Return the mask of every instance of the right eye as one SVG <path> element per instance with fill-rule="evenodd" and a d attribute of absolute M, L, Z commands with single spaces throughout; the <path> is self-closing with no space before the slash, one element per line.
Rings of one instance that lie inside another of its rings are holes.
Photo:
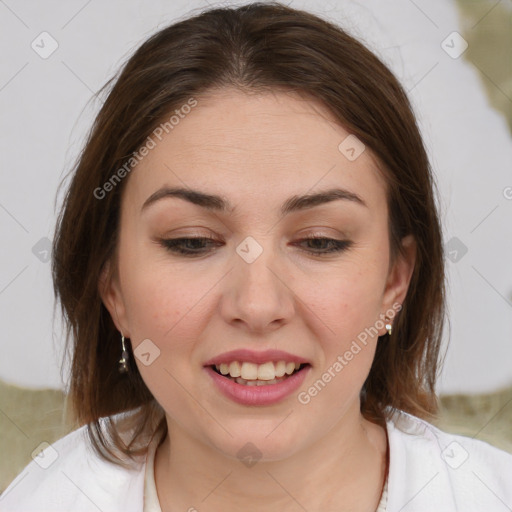
<path fill-rule="evenodd" d="M 217 240 L 212 237 L 182 237 L 184 238 L 166 239 L 160 239 L 159 243 L 169 251 L 175 253 L 188 256 L 201 255 L 210 251 L 205 249 L 204 242 L 208 242 L 208 246 L 221 244 Z"/>

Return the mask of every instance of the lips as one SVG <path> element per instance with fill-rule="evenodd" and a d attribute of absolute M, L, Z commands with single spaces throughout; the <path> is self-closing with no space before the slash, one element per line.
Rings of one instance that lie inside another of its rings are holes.
<path fill-rule="evenodd" d="M 242 349 L 223 353 L 205 362 L 203 366 L 223 395 L 243 405 L 270 405 L 284 399 L 300 386 L 311 369 L 311 365 L 307 359 L 290 353 L 278 350 L 254 351 Z"/>
<path fill-rule="evenodd" d="M 205 370 L 212 380 L 217 390 L 223 395 L 232 401 L 245 406 L 269 406 L 280 402 L 290 397 L 303 383 L 312 368 L 310 364 L 304 364 L 290 375 L 268 381 L 251 380 L 247 381 L 242 378 L 234 378 L 229 376 L 225 376 L 216 371 L 214 366 L 205 366 Z"/>

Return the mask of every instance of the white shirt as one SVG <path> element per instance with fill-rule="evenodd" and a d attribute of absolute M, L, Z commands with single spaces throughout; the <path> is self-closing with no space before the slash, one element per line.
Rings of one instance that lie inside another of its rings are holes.
<path fill-rule="evenodd" d="M 506 512 L 512 510 L 512 455 L 487 443 L 464 436 L 446 433 L 427 422 L 402 411 L 394 411 L 392 418 L 386 422 L 390 454 L 386 512 Z M 0 512 L 160 512 L 153 473 L 154 451 L 150 451 L 134 470 L 125 469 L 99 458 L 89 445 L 85 427 L 81 427 L 44 450 L 42 456 L 31 462 L 0 496 Z M 157 441 L 155 437 L 151 446 L 156 449 Z M 198 510 L 202 509 L 199 504 L 191 503 Z"/>

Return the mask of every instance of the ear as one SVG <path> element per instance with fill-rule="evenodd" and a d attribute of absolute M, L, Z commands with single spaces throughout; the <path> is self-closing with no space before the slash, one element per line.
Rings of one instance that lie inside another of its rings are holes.
<path fill-rule="evenodd" d="M 130 334 L 126 315 L 126 311 L 117 273 L 112 271 L 110 259 L 103 267 L 98 283 L 98 290 L 103 303 L 109 312 L 112 319 L 116 327 L 125 337 L 130 338 Z"/>
<path fill-rule="evenodd" d="M 389 310 L 397 310 L 392 306 L 397 303 L 401 305 L 405 300 L 416 261 L 416 253 L 417 247 L 415 239 L 411 234 L 402 239 L 403 255 L 398 253 L 393 266 L 390 270 L 384 291 L 382 307 L 382 314 Z M 385 334 L 385 329 L 380 335 Z"/>

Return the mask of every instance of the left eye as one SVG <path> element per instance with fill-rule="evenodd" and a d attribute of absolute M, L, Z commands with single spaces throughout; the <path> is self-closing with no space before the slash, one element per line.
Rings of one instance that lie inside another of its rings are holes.
<path fill-rule="evenodd" d="M 191 256 L 204 254 L 211 251 L 207 246 L 221 245 L 223 243 L 209 237 L 194 237 L 190 238 L 161 239 L 160 244 L 173 253 Z M 349 248 L 353 243 L 348 240 L 338 240 L 325 237 L 312 237 L 299 240 L 299 243 L 312 243 L 316 246 L 305 250 L 316 255 L 321 255 L 330 253 L 341 252 Z"/>
<path fill-rule="evenodd" d="M 320 255 L 329 253 L 340 252 L 345 250 L 349 248 L 352 244 L 352 242 L 347 240 L 338 240 L 325 237 L 312 237 L 310 238 L 303 239 L 299 242 L 314 242 L 314 243 L 319 251 L 311 251 Z M 329 248 L 322 249 L 317 245 L 324 245 L 327 244 Z M 322 242 L 325 244 L 318 244 L 315 242 Z"/>

